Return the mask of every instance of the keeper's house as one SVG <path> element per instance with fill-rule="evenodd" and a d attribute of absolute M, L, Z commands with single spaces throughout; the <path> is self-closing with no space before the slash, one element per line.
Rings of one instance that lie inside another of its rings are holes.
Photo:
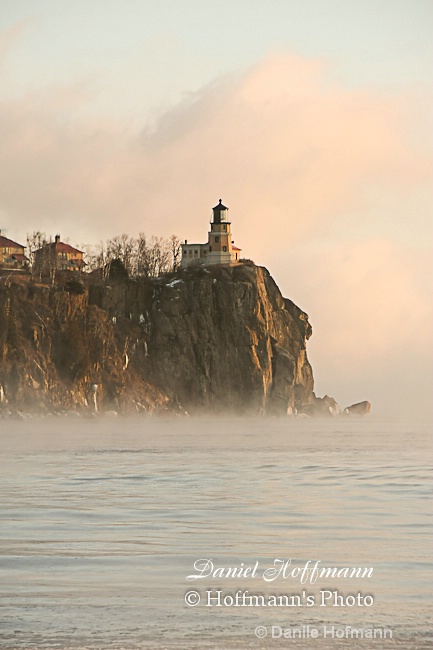
<path fill-rule="evenodd" d="M 0 268 L 10 270 L 23 270 L 27 269 L 29 261 L 25 254 L 25 247 L 22 245 L 7 238 L 2 235 L 0 229 Z"/>
<path fill-rule="evenodd" d="M 56 235 L 54 242 L 49 242 L 45 244 L 35 252 L 35 256 L 34 271 L 44 277 L 49 276 L 53 273 L 59 271 L 73 271 L 77 272 L 82 271 L 85 265 L 83 258 L 83 252 L 60 240 L 60 235 Z"/>
<path fill-rule="evenodd" d="M 208 242 L 205 244 L 189 244 L 186 239 L 182 247 L 181 269 L 195 264 L 210 265 L 230 265 L 237 264 L 240 259 L 241 249 L 235 246 L 232 240 L 231 227 L 231 223 L 228 219 L 228 208 L 222 204 L 221 198 L 219 204 L 213 208 L 213 219 L 211 222 L 211 229 L 208 234 Z"/>

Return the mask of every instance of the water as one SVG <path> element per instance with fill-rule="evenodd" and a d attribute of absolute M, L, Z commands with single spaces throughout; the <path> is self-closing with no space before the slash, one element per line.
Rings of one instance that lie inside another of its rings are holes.
<path fill-rule="evenodd" d="M 0 647 L 53 649 L 218 648 L 359 648 L 423 648 L 432 646 L 430 621 L 432 572 L 431 526 L 431 444 L 427 426 L 364 420 L 341 419 L 328 421 L 273 419 L 196 420 L 192 419 L 91 420 L 56 418 L 23 422 L 1 421 Z M 291 559 L 293 568 L 318 559 L 326 567 L 374 567 L 373 578 L 323 579 L 306 585 L 293 578 L 266 583 L 261 574 L 276 559 Z M 312 594 L 316 600 L 313 607 L 205 607 L 206 589 L 233 595 L 238 591 L 254 594 Z M 186 582 L 198 559 L 212 559 L 216 568 L 260 565 L 257 577 L 215 578 Z M 393 640 L 323 639 L 323 626 L 390 629 Z M 344 594 L 372 594 L 375 602 L 371 607 L 319 607 L 320 590 L 328 589 Z M 284 629 L 308 625 L 319 629 L 319 639 L 270 639 L 272 625 Z M 185 593 L 193 588 L 200 593 L 203 602 L 194 608 L 184 604 Z M 269 635 L 263 640 L 254 637 L 257 625 L 265 626 Z"/>

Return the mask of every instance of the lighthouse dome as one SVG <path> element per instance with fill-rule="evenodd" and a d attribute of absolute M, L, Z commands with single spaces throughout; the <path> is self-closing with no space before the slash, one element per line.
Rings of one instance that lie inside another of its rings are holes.
<path fill-rule="evenodd" d="M 222 204 L 222 200 L 220 199 L 218 204 L 213 208 L 213 222 L 215 223 L 219 223 L 224 222 L 228 220 L 228 207 Z"/>

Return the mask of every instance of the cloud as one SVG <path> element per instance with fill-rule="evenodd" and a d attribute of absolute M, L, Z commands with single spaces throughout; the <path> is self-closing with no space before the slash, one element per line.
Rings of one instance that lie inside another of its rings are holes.
<path fill-rule="evenodd" d="M 22 21 L 5 30 L 0 31 L 0 66 L 1 66 L 9 53 L 11 51 L 27 29 L 29 25 L 34 21 L 30 18 Z"/>
<path fill-rule="evenodd" d="M 211 206 L 221 195 L 229 205 L 235 222 L 235 233 L 252 256 L 277 245 L 291 245 L 318 228 L 328 229 L 332 223 L 354 210 L 371 210 L 367 194 L 376 190 L 406 199 L 416 187 L 426 184 L 429 171 L 428 157 L 408 142 L 408 98 L 382 96 L 372 92 L 348 90 L 334 82 L 324 64 L 294 56 L 274 55 L 244 74 L 216 81 L 162 117 L 154 128 L 135 134 L 114 121 L 85 119 L 79 107 L 89 98 L 79 85 L 34 94 L 1 105 L 1 133 L 0 176 L 6 189 L 0 206 L 13 223 L 24 222 L 27 228 L 68 226 L 72 215 L 75 229 L 91 237 L 103 230 L 109 235 L 122 229 L 173 232 L 195 239 L 206 237 L 206 220 Z M 256 236 L 251 224 L 265 218 L 269 227 Z M 181 218 L 178 207 L 188 204 L 188 210 Z M 415 115 L 417 123 L 422 122 L 423 115 Z"/>

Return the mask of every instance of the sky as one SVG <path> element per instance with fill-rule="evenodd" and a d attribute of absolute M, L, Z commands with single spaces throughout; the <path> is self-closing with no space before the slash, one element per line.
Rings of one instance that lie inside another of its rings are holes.
<path fill-rule="evenodd" d="M 425 416 L 432 401 L 432 306 L 433 38 L 433 2 L 426 0 L 132 0 L 3 0 L 0 8 L 0 229 L 9 237 L 25 244 L 26 234 L 39 229 L 80 246 L 120 234 L 177 235 L 183 240 L 206 242 L 211 209 L 220 197 L 229 208 L 234 237 L 244 256 L 269 269 L 283 293 L 309 314 L 314 334 L 308 345 L 318 395 L 330 394 L 343 406 L 368 398 L 377 416 Z"/>

